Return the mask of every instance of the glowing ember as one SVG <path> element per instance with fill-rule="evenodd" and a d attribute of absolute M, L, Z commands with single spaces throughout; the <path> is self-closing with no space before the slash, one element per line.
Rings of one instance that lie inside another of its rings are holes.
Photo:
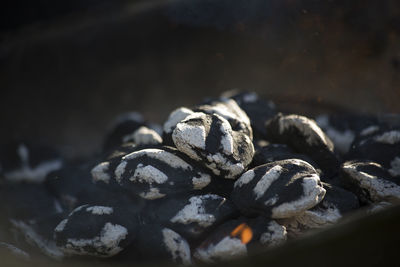
<path fill-rule="evenodd" d="M 249 243 L 252 239 L 253 235 L 253 233 L 251 229 L 246 223 L 243 223 L 238 226 L 231 232 L 231 236 L 234 237 L 240 237 L 242 243 L 245 244 Z"/>

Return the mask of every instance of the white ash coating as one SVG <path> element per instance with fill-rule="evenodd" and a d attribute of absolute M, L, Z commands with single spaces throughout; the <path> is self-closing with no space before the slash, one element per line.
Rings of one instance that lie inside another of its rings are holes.
<path fill-rule="evenodd" d="M 203 227 L 207 227 L 213 224 L 216 220 L 215 215 L 206 213 L 204 206 L 203 200 L 210 199 L 219 199 L 218 195 L 210 194 L 206 194 L 208 195 L 194 196 L 189 199 L 189 204 L 187 205 L 174 216 L 170 221 L 173 223 L 179 223 L 186 224 L 195 223 Z"/>
<path fill-rule="evenodd" d="M 221 99 L 221 101 L 213 104 L 214 105 L 206 105 L 202 106 L 204 107 L 211 110 L 214 114 L 221 116 L 227 120 L 233 119 L 234 120 L 242 122 L 246 124 L 246 126 L 250 126 L 250 120 L 246 113 L 245 113 L 233 99 L 229 99 L 225 98 L 226 99 Z"/>
<path fill-rule="evenodd" d="M 177 124 L 185 119 L 185 118 L 194 113 L 193 111 L 189 109 L 184 107 L 179 107 L 181 108 L 176 109 L 170 114 L 168 118 L 164 124 L 163 128 L 165 133 L 171 133 Z"/>
<path fill-rule="evenodd" d="M 99 236 L 97 236 L 91 239 L 77 239 L 71 238 L 67 239 L 66 245 L 60 248 L 67 254 L 78 255 L 89 255 L 101 257 L 110 257 L 115 255 L 119 253 L 123 249 L 119 245 L 120 242 L 125 239 L 128 234 L 128 232 L 126 228 L 120 225 L 108 222 L 104 226 L 101 231 Z M 94 251 L 87 251 L 84 247 L 90 247 L 94 249 Z"/>
<path fill-rule="evenodd" d="M 163 238 L 163 242 L 166 248 L 170 253 L 172 257 L 175 262 L 181 260 L 183 265 L 190 265 L 191 263 L 191 253 L 190 248 L 187 242 L 177 233 L 168 228 L 164 228 L 162 231 Z"/>
<path fill-rule="evenodd" d="M 149 184 L 157 183 L 158 184 L 162 184 L 168 181 L 168 176 L 164 173 L 158 169 L 151 165 L 148 165 L 144 166 L 143 164 L 139 163 L 137 166 L 133 175 L 129 180 L 131 181 L 140 182 L 145 182 Z"/>
<path fill-rule="evenodd" d="M 220 120 L 220 130 L 222 133 L 221 139 L 219 141 L 218 147 L 221 151 L 212 154 L 205 150 L 206 146 L 206 133 L 203 125 L 193 126 L 188 124 L 189 120 L 198 119 L 205 121 L 211 116 L 201 112 L 196 112 L 187 117 L 187 118 L 178 124 L 173 132 L 172 137 L 174 143 L 179 150 L 187 155 L 191 158 L 198 161 L 202 161 L 203 156 L 207 161 L 203 163 L 215 174 L 219 176 L 221 171 L 227 171 L 228 173 L 224 178 L 234 179 L 244 171 L 245 167 L 242 162 L 230 162 L 232 161 L 227 159 L 234 153 L 234 141 L 233 132 L 231 126 L 227 120 L 215 113 L 213 119 Z M 244 135 L 244 141 L 247 142 L 252 151 L 249 153 L 254 153 L 254 148 L 250 138 L 246 135 Z M 245 162 L 247 165 L 249 162 Z"/>
<path fill-rule="evenodd" d="M 67 226 L 68 220 L 69 219 L 65 219 L 63 220 L 58 224 L 54 230 L 56 232 L 62 232 L 65 228 L 66 224 Z"/>
<path fill-rule="evenodd" d="M 38 183 L 42 183 L 45 179 L 48 174 L 53 171 L 58 170 L 61 168 L 63 164 L 61 160 L 49 160 L 41 163 L 34 168 L 32 168 L 27 164 L 23 164 L 22 168 L 12 171 L 4 173 L 4 177 L 8 180 L 12 182 L 23 182 Z"/>
<path fill-rule="evenodd" d="M 195 250 L 194 257 L 199 260 L 206 263 L 213 263 L 217 261 L 221 261 L 233 259 L 240 257 L 247 256 L 247 248 L 245 244 L 239 239 L 234 237 L 227 236 L 221 240 L 216 244 L 212 244 L 205 248 L 199 248 Z"/>
<path fill-rule="evenodd" d="M 326 207 L 326 209 L 315 209 L 307 210 L 303 213 L 295 217 L 298 223 L 299 223 L 307 228 L 319 228 L 336 223 L 342 216 L 338 208 L 333 205 L 329 205 L 331 206 Z"/>
<path fill-rule="evenodd" d="M 283 132 L 291 127 L 296 127 L 300 132 L 304 134 L 306 140 L 309 145 L 317 145 L 321 142 L 327 145 L 331 142 L 315 121 L 310 119 L 303 116 L 293 114 L 291 115 L 283 116 L 279 118 L 279 131 L 282 135 Z"/>
<path fill-rule="evenodd" d="M 121 139 L 124 143 L 132 141 L 137 145 L 155 145 L 160 144 L 162 143 L 162 139 L 160 135 L 155 131 L 154 130 L 144 126 L 142 126 L 132 133 L 133 134 L 126 135 Z"/>
<path fill-rule="evenodd" d="M 207 155 L 207 160 L 211 163 L 206 163 L 206 166 L 213 171 L 214 174 L 219 175 L 221 170 L 227 171 L 230 173 L 225 176 L 225 178 L 230 179 L 234 179 L 243 172 L 245 168 L 243 164 L 244 163 L 238 162 L 240 163 L 233 163 L 231 162 L 227 159 L 220 153 L 215 153 L 217 154 L 211 155 L 212 154 Z"/>
<path fill-rule="evenodd" d="M 53 240 L 49 240 L 45 239 L 36 232 L 32 227 L 25 223 L 21 221 L 13 220 L 11 220 L 11 222 L 15 228 L 21 232 L 24 236 L 27 242 L 32 245 L 37 247 L 38 248 L 46 255 L 52 258 L 57 260 L 61 260 L 64 256 L 64 253 L 58 248 Z"/>
<path fill-rule="evenodd" d="M 175 155 L 171 153 L 161 149 L 151 148 L 147 149 L 145 149 L 133 152 L 129 154 L 122 157 L 122 162 L 126 162 L 126 160 L 134 159 L 141 156 L 145 155 L 151 158 L 159 160 L 165 163 L 174 168 L 180 168 L 186 170 L 191 170 L 192 168 L 191 166 L 182 159 Z"/>
<path fill-rule="evenodd" d="M 373 125 L 368 127 L 367 127 L 363 129 L 360 133 L 361 136 L 366 136 L 372 134 L 373 134 L 379 130 L 379 126 L 375 125 Z"/>
<path fill-rule="evenodd" d="M 282 218 L 287 218 L 295 216 L 302 213 L 306 210 L 311 208 L 318 204 L 324 198 L 326 191 L 323 187 L 319 185 L 320 180 L 318 174 L 313 174 L 304 178 L 302 183 L 303 189 L 303 195 L 301 198 L 291 202 L 284 203 L 272 209 L 272 217 L 277 219 Z"/>
<path fill-rule="evenodd" d="M 394 183 L 383 178 L 379 177 L 360 171 L 356 170 L 357 163 L 347 162 L 342 165 L 343 170 L 348 176 L 348 177 L 358 184 L 362 189 L 368 192 L 371 199 L 374 202 L 388 201 L 389 202 L 396 201 L 400 201 L 400 187 Z M 371 164 L 381 168 L 381 165 L 376 163 L 371 163 Z"/>
<path fill-rule="evenodd" d="M 273 220 L 269 222 L 268 228 L 268 232 L 262 233 L 260 237 L 259 242 L 264 246 L 270 247 L 274 247 L 279 245 L 286 241 L 287 237 L 287 235 L 286 228 L 283 226 L 278 224 L 276 221 Z"/>
<path fill-rule="evenodd" d="M 30 255 L 24 251 L 10 244 L 4 242 L 0 242 L 0 247 L 4 247 L 8 249 L 12 254 L 23 259 L 28 260 L 30 259 Z"/>
<path fill-rule="evenodd" d="M 249 170 L 242 174 L 239 179 L 235 181 L 234 185 L 235 189 L 237 187 L 241 187 L 245 184 L 247 184 L 253 180 L 255 176 L 255 174 L 253 170 Z"/>
<path fill-rule="evenodd" d="M 394 176 L 400 176 L 400 156 L 398 157 L 396 157 L 391 161 L 390 166 L 391 164 L 391 168 L 388 170 L 391 175 Z"/>
<path fill-rule="evenodd" d="M 108 184 L 109 183 L 111 178 L 109 174 L 107 172 L 109 169 L 110 163 L 108 162 L 102 162 L 96 166 L 91 170 L 91 174 L 94 182 L 102 181 L 103 182 Z"/>
<path fill-rule="evenodd" d="M 193 177 L 192 180 L 193 188 L 197 190 L 197 189 L 201 189 L 207 186 L 211 181 L 211 176 L 207 174 L 201 174 L 200 177 Z"/>
<path fill-rule="evenodd" d="M 271 206 L 275 205 L 278 200 L 279 200 L 279 197 L 276 193 L 273 197 L 265 201 L 264 204 L 266 206 Z"/>
<path fill-rule="evenodd" d="M 344 131 L 340 131 L 336 129 L 329 124 L 329 116 L 325 114 L 323 114 L 316 117 L 316 122 L 318 126 L 324 129 L 326 134 L 331 140 L 334 144 L 336 149 L 341 153 L 344 154 L 348 152 L 353 141 L 354 141 L 355 137 L 355 133 L 349 129 Z"/>
<path fill-rule="evenodd" d="M 389 131 L 375 137 L 374 136 L 374 140 L 381 143 L 393 145 L 399 143 L 400 141 L 400 131 L 396 130 L 391 130 L 393 131 Z"/>
<path fill-rule="evenodd" d="M 268 170 L 261 178 L 253 189 L 253 193 L 255 194 L 256 198 L 255 197 L 256 200 L 262 197 L 274 181 L 276 181 L 280 176 L 283 171 L 283 168 L 279 165 L 277 165 Z"/>
<path fill-rule="evenodd" d="M 122 176 L 125 172 L 126 167 L 127 165 L 127 161 L 122 161 L 116 168 L 114 172 L 116 181 L 121 184 Z"/>
<path fill-rule="evenodd" d="M 341 153 L 344 154 L 348 152 L 352 143 L 355 139 L 355 135 L 353 131 L 349 130 L 343 131 L 339 131 L 333 128 L 329 128 L 325 131 L 327 135 L 330 138 L 334 144 L 336 149 Z"/>
<path fill-rule="evenodd" d="M 224 133 L 224 134 L 221 139 L 221 143 L 223 150 L 223 152 L 227 155 L 232 155 L 234 147 L 233 146 L 233 140 L 232 131 L 231 127 L 229 123 L 227 125 L 227 121 L 223 121 L 223 122 L 220 127 L 221 132 Z"/>
<path fill-rule="evenodd" d="M 148 200 L 152 200 L 165 197 L 167 195 L 160 192 L 158 188 L 150 188 L 148 192 L 143 192 L 138 195 L 143 198 Z"/>
<path fill-rule="evenodd" d="M 172 137 L 173 141 L 175 145 L 179 150 L 195 160 L 202 160 L 196 153 L 195 149 L 199 149 L 204 150 L 206 145 L 205 146 L 206 138 L 206 134 L 204 126 L 191 126 L 186 123 L 188 120 L 200 118 L 201 119 L 205 119 L 207 115 L 201 112 L 197 112 L 190 115 L 176 125 L 176 127 L 173 132 Z"/>
<path fill-rule="evenodd" d="M 89 206 L 91 207 L 87 207 L 86 210 L 87 212 L 91 212 L 94 215 L 109 215 L 113 214 L 114 210 L 112 207 L 102 206 Z"/>

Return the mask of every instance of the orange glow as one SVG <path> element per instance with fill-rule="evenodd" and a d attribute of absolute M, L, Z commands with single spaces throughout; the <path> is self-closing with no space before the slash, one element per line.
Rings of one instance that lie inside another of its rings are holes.
<path fill-rule="evenodd" d="M 234 237 L 240 237 L 242 243 L 245 244 L 246 244 L 252 240 L 253 234 L 251 228 L 245 223 L 243 223 L 238 226 L 231 232 L 231 236 Z"/>

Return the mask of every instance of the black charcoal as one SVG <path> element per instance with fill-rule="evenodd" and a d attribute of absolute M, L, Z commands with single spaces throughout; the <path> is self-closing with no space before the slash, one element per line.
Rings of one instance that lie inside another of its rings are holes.
<path fill-rule="evenodd" d="M 309 164 L 301 160 L 293 159 L 289 159 L 266 164 L 259 166 L 244 173 L 235 183 L 234 189 L 232 193 L 231 199 L 241 211 L 245 215 L 253 216 L 258 214 L 273 218 L 286 218 L 296 216 L 317 205 L 323 198 L 325 193 L 316 170 Z"/>
<path fill-rule="evenodd" d="M 137 239 L 133 245 L 133 249 L 137 250 L 141 254 L 143 258 L 150 260 L 170 260 L 178 264 L 185 265 L 191 265 L 191 250 L 189 245 L 187 241 L 180 235 L 176 232 L 168 228 L 155 224 L 150 224 L 141 226 L 138 235 Z"/>
<path fill-rule="evenodd" d="M 143 117 L 140 113 L 134 112 L 129 112 L 131 113 L 126 113 L 119 116 L 114 120 L 113 124 L 106 137 L 103 147 L 103 151 L 111 151 L 116 148 L 125 143 L 129 142 L 133 142 L 137 145 L 143 145 L 158 144 L 162 143 L 162 139 L 159 134 L 146 123 Z"/>
<path fill-rule="evenodd" d="M 2 215 L 0 220 L 7 220 L 11 219 L 27 221 L 34 218 L 43 217 L 63 212 L 63 208 L 60 202 L 55 197 L 50 194 L 42 184 L 34 184 L 26 183 L 16 184 L 7 184 L 0 187 L 0 201 L 7 204 L 0 206 Z"/>
<path fill-rule="evenodd" d="M 268 145 L 260 146 L 256 147 L 256 149 L 251 166 L 255 167 L 261 165 L 272 162 L 280 160 L 291 159 L 300 159 L 309 163 L 318 171 L 319 169 L 318 165 L 309 157 L 305 155 L 296 153 L 285 144 L 266 144 Z"/>
<path fill-rule="evenodd" d="M 264 138 L 266 135 L 265 123 L 270 119 L 277 114 L 275 104 L 271 101 L 266 101 L 258 97 L 258 95 L 254 92 L 240 92 L 236 90 L 231 90 L 233 91 L 228 91 L 222 94 L 222 97 L 234 99 L 243 111 L 244 110 L 249 118 L 251 123 L 252 129 L 256 138 Z"/>
<path fill-rule="evenodd" d="M 306 117 L 292 114 L 293 115 L 285 115 L 279 114 L 267 122 L 266 126 L 268 141 L 286 144 L 298 153 L 305 154 L 315 161 L 322 170 L 324 175 L 329 179 L 337 175 L 339 171 L 340 167 L 339 161 L 334 152 L 334 145 L 330 139 L 321 129 L 316 123 L 316 122 Z"/>
<path fill-rule="evenodd" d="M 400 177 L 400 129 L 394 129 L 390 130 L 384 130 L 378 131 L 359 139 L 355 141 L 347 156 L 348 160 L 370 160 L 380 164 L 387 169 L 390 174 L 394 177 Z"/>
<path fill-rule="evenodd" d="M 61 157 L 55 150 L 46 146 L 21 142 L 12 142 L 0 149 L 0 174 L 2 174 L 7 181 L 14 182 L 42 183 L 49 172 L 62 168 L 63 163 Z"/>
<path fill-rule="evenodd" d="M 343 155 L 347 153 L 356 137 L 360 135 L 366 135 L 374 132 L 375 131 L 379 130 L 380 126 L 378 119 L 370 116 L 358 114 L 323 114 L 316 117 L 316 121 L 319 127 L 321 127 L 334 144 L 335 148 L 339 153 Z"/>
<path fill-rule="evenodd" d="M 199 195 L 179 197 L 172 198 L 153 203 L 146 209 L 147 219 L 152 223 L 157 223 L 168 227 L 190 240 L 197 239 L 214 228 L 226 220 L 236 216 L 238 211 L 234 205 L 227 199 L 214 194 L 207 194 L 205 195 Z"/>
<path fill-rule="evenodd" d="M 342 166 L 342 175 L 343 183 L 359 197 L 359 199 L 365 203 L 378 202 L 392 202 L 396 203 L 400 201 L 400 183 L 399 179 L 393 178 L 379 163 L 364 160 L 362 161 L 351 161 L 345 162 Z"/>
<path fill-rule="evenodd" d="M 137 212 L 130 210 L 129 206 L 121 207 L 98 206 L 82 205 L 71 212 L 68 217 L 60 222 L 54 229 L 54 234 L 57 246 L 67 255 L 80 255 L 102 257 L 110 257 L 119 253 L 133 241 L 137 234 L 139 221 Z"/>

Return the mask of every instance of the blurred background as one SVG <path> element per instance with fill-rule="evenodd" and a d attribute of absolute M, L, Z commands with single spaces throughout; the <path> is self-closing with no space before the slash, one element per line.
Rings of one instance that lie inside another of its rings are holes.
<path fill-rule="evenodd" d="M 195 105 L 208 96 L 218 96 L 221 92 L 234 88 L 255 91 L 286 109 L 305 114 L 346 110 L 371 113 L 400 112 L 400 2 L 395 0 L 376 1 L 316 0 L 185 0 L 179 1 L 137 0 L 79 0 L 58 1 L 42 0 L 18 0 L 4 2 L 0 11 L 0 77 L 1 95 L 0 100 L 1 142 L 19 138 L 39 140 L 58 147 L 69 157 L 86 156 L 100 149 L 101 140 L 111 120 L 123 111 L 137 110 L 151 121 L 161 123 L 174 107 Z"/>

